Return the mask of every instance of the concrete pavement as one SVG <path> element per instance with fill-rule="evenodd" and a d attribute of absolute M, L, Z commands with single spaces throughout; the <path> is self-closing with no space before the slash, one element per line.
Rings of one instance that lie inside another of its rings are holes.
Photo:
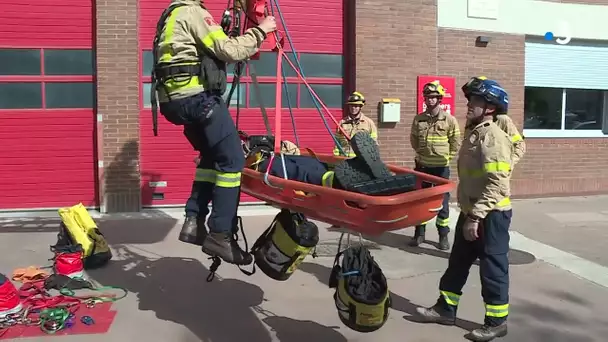
<path fill-rule="evenodd" d="M 97 219 L 115 252 L 114 262 L 104 269 L 88 273 L 91 278 L 105 285 L 122 286 L 130 291 L 129 296 L 115 304 L 118 316 L 109 333 L 104 335 L 57 337 L 60 341 L 181 341 L 232 342 L 246 339 L 253 342 L 344 341 L 402 341 L 406 342 L 461 341 L 464 334 L 484 319 L 477 265 L 473 267 L 459 310 L 459 325 L 454 327 L 419 324 L 413 315 L 416 305 L 431 305 L 436 299 L 438 281 L 447 264 L 448 253 L 436 250 L 430 243 L 438 238 L 429 224 L 428 243 L 416 249 L 406 245 L 414 231 L 407 229 L 364 240 L 388 277 L 394 303 L 387 324 L 376 333 L 362 334 L 350 330 L 339 321 L 327 283 L 340 233 L 320 223 L 321 238 L 316 259 L 309 258 L 287 282 L 275 282 L 259 271 L 249 278 L 232 265 L 222 264 L 215 282 L 205 282 L 210 263 L 197 247 L 181 243 L 176 239 L 181 223 L 181 211 L 150 211 L 143 214 L 114 215 Z M 511 310 L 509 335 L 499 341 L 599 342 L 608 340 L 608 284 L 603 277 L 608 274 L 603 244 L 607 219 L 603 216 L 608 197 L 598 196 L 591 198 L 550 199 L 516 201 L 511 246 Z M 10 274 L 14 268 L 35 264 L 44 265 L 50 256 L 48 246 L 54 242 L 58 220 L 52 215 L 49 217 L 11 217 L 0 219 L 0 271 Z M 267 212 L 258 212 L 243 218 L 250 246 L 273 218 Z M 39 338 L 19 341 L 44 341 Z"/>

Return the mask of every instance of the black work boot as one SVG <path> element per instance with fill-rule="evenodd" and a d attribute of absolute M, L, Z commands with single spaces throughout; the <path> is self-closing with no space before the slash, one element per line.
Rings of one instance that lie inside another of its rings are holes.
<path fill-rule="evenodd" d="M 239 265 L 250 265 L 253 261 L 253 257 L 246 251 L 242 250 L 234 238 L 232 233 L 214 232 L 210 232 L 205 239 L 202 245 L 202 251 L 212 257 L 218 257 L 229 263 Z"/>
<path fill-rule="evenodd" d="M 374 179 L 374 178 L 366 164 L 360 157 L 354 157 L 356 158 L 347 159 L 335 165 L 334 170 L 334 176 L 338 183 L 335 187 L 345 189 L 349 189 L 352 185 L 369 181 Z"/>
<path fill-rule="evenodd" d="M 384 178 L 392 176 L 392 174 L 381 159 L 379 148 L 375 140 L 371 136 L 371 135 L 365 132 L 358 132 L 351 138 L 350 143 L 357 157 L 363 160 L 369 169 L 372 175 L 376 178 Z"/>
<path fill-rule="evenodd" d="M 442 306 L 437 304 L 429 308 L 421 307 L 416 308 L 416 311 L 422 319 L 422 323 L 435 323 L 445 325 L 455 325 L 456 315 L 452 313 L 441 307 Z"/>
<path fill-rule="evenodd" d="M 205 225 L 205 218 L 198 218 L 194 216 L 189 216 L 191 217 L 186 217 L 181 229 L 178 239 L 183 242 L 197 245 L 202 246 L 206 236 L 207 232 Z"/>
<path fill-rule="evenodd" d="M 479 342 L 485 342 L 493 340 L 493 339 L 506 336 L 508 332 L 506 322 L 502 324 L 497 326 L 491 326 L 485 325 L 480 328 L 473 330 L 468 334 L 464 337 L 472 341 Z"/>
<path fill-rule="evenodd" d="M 450 245 L 448 237 L 448 233 L 439 233 L 439 240 L 437 248 L 440 250 L 448 250 L 450 249 Z"/>
<path fill-rule="evenodd" d="M 409 245 L 413 247 L 417 247 L 425 241 L 425 228 L 422 224 L 422 226 L 416 226 L 415 231 L 414 237 L 412 239 L 409 243 Z"/>

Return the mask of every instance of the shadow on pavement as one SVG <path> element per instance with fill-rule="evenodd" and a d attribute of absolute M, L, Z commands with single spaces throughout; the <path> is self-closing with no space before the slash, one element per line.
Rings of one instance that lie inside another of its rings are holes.
<path fill-rule="evenodd" d="M 408 314 L 402 318 L 414 323 L 422 323 L 418 318 L 416 311 L 417 305 L 413 303 L 408 299 L 393 292 L 391 292 L 392 304 L 392 309 Z M 328 286 L 328 282 L 331 271 L 330 268 L 314 263 L 305 262 L 300 265 L 298 269 L 315 276 L 318 280 L 320 282 Z M 457 319 L 456 325 L 459 327 L 468 331 L 478 328 L 480 324 L 465 320 Z"/>
<path fill-rule="evenodd" d="M 299 321 L 284 317 L 279 317 L 258 307 L 265 301 L 263 291 L 258 286 L 235 279 L 222 279 L 217 276 L 213 282 L 205 281 L 210 271 L 197 260 L 188 258 L 170 257 L 149 258 L 139 255 L 127 246 L 114 246 L 117 252 L 117 259 L 105 268 L 89 272 L 91 277 L 102 284 L 122 287 L 137 295 L 140 311 L 153 311 L 158 319 L 170 321 L 184 326 L 203 342 L 229 342 L 247 340 L 263 342 L 272 340 L 267 328 L 257 316 L 256 312 L 266 316 L 263 321 L 271 327 L 282 341 L 304 341 L 300 335 L 305 330 L 308 335 L 305 341 L 314 340 L 333 342 L 347 341 L 343 336 L 332 329 L 310 321 Z"/>
<path fill-rule="evenodd" d="M 179 221 L 159 210 L 148 210 L 141 213 L 134 213 L 114 214 L 104 217 L 94 219 L 103 234 L 110 245 L 117 244 L 151 244 L 163 241 L 174 226 Z M 0 233 L 54 233 L 59 232 L 59 228 L 61 221 L 57 213 L 52 217 L 34 217 L 0 218 Z"/>
<path fill-rule="evenodd" d="M 437 249 L 438 245 L 437 242 L 425 241 L 425 244 L 430 244 L 434 248 L 418 247 L 413 247 L 409 246 L 410 241 L 412 241 L 412 237 L 392 232 L 385 232 L 378 236 L 370 236 L 364 235 L 363 238 L 377 244 L 402 250 L 411 254 L 419 255 L 423 254 L 445 259 L 449 259 L 450 251 L 442 251 Z M 509 253 L 509 261 L 510 265 L 524 265 L 533 263 L 536 259 L 532 254 L 519 250 L 511 249 Z M 327 230 L 335 232 L 348 232 L 348 230 L 344 230 L 341 228 L 336 228 L 332 227 Z M 478 260 L 474 264 L 479 265 Z"/>

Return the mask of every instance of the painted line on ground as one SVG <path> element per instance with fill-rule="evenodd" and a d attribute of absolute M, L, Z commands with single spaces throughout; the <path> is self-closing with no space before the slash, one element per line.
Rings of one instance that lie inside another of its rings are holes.
<path fill-rule="evenodd" d="M 515 231 L 511 231 L 511 247 L 526 252 L 533 254 L 536 258 L 575 275 L 601 286 L 608 288 L 608 268 L 585 259 L 526 237 L 520 233 Z"/>

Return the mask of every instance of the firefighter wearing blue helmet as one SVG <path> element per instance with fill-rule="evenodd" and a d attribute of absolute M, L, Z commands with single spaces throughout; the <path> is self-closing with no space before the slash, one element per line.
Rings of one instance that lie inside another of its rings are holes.
<path fill-rule="evenodd" d="M 439 298 L 433 307 L 416 309 L 424 321 L 449 325 L 454 325 L 459 301 L 471 267 L 475 260 L 479 258 L 482 289 L 482 296 L 485 303 L 485 318 L 483 326 L 470 332 L 466 337 L 473 341 L 489 341 L 507 334 L 506 322 L 509 311 L 509 274 L 508 270 L 509 230 L 512 214 L 510 199 L 510 181 L 513 145 L 509 136 L 494 121 L 494 114 L 501 108 L 508 106 L 508 94 L 497 82 L 485 79 L 475 83 L 468 90 L 468 99 L 467 126 L 471 128 L 466 131 L 458 158 L 458 172 L 459 182 L 457 192 L 458 204 L 461 211 L 456 225 L 454 242 L 447 269 L 441 278 L 439 286 Z"/>

